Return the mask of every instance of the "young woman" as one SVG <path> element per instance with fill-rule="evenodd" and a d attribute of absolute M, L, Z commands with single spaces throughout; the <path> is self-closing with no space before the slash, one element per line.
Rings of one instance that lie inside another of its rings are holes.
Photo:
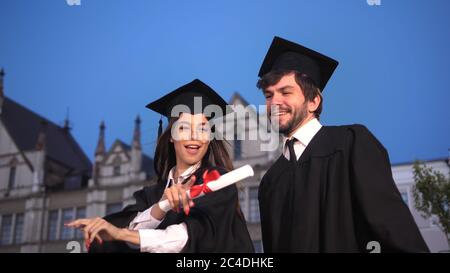
<path fill-rule="evenodd" d="M 84 232 L 86 245 L 90 252 L 122 252 L 129 251 L 156 252 L 253 252 L 253 246 L 238 201 L 238 193 L 235 185 L 208 194 L 195 200 L 189 200 L 185 192 L 192 186 L 206 183 L 233 169 L 232 163 L 224 142 L 210 137 L 211 130 L 207 116 L 204 112 L 205 106 L 216 105 L 222 111 L 226 111 L 226 102 L 211 88 L 199 80 L 195 80 L 146 106 L 168 117 L 169 125 L 158 139 L 154 160 L 157 181 L 156 185 L 144 188 L 134 194 L 137 204 L 126 207 L 123 211 L 102 218 L 78 219 L 67 224 L 70 227 L 81 228 Z M 158 202 L 166 198 L 173 209 L 166 213 L 158 207 Z M 216 118 L 221 115 L 216 113 Z M 201 102 L 200 107 L 198 97 Z"/>

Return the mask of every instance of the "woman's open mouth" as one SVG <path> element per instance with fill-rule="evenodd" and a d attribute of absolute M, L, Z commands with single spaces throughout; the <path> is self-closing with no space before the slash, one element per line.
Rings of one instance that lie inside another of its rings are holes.
<path fill-rule="evenodd" d="M 191 155 L 196 155 L 198 152 L 201 146 L 200 145 L 190 144 L 191 145 L 186 145 L 184 146 L 187 152 Z"/>

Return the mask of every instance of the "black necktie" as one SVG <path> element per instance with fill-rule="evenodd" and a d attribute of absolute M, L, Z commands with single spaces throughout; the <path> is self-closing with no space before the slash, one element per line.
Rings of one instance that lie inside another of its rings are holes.
<path fill-rule="evenodd" d="M 286 141 L 286 144 L 289 150 L 290 160 L 291 163 L 296 163 L 297 161 L 296 155 L 294 149 L 294 144 L 296 140 L 297 139 L 293 138 L 291 139 Z"/>

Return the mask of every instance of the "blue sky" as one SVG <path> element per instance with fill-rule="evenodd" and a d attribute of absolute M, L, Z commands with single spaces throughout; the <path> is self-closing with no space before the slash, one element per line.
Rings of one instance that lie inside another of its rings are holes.
<path fill-rule="evenodd" d="M 130 143 L 136 114 L 142 117 L 143 144 L 146 152 L 152 157 L 159 116 L 143 107 L 149 102 L 195 78 L 199 78 L 214 88 L 228 101 L 236 90 L 249 102 L 256 105 L 265 103 L 262 94 L 255 86 L 259 67 L 274 35 L 295 41 L 339 60 L 340 64 L 324 92 L 324 110 L 321 120 L 326 125 L 361 123 L 366 125 L 387 148 L 393 163 L 440 158 L 447 157 L 450 146 L 450 97 L 449 93 L 450 33 L 448 29 L 450 22 L 450 0 L 381 0 L 381 6 L 369 6 L 365 0 L 334 1 L 330 0 L 299 1 L 235 0 L 152 0 L 81 0 L 81 6 L 68 6 L 65 0 L 29 1 L 25 0 L 0 0 L 0 67 L 6 68 L 5 91 L 7 96 L 58 124 L 63 124 L 68 107 L 73 128 L 72 132 L 91 159 L 97 142 L 99 122 L 105 119 L 107 147 L 117 138 Z"/>

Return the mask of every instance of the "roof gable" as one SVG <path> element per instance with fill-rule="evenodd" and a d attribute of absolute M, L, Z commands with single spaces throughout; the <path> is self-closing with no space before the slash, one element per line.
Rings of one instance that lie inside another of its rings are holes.
<path fill-rule="evenodd" d="M 61 127 L 21 105 L 6 97 L 5 98 L 0 117 L 6 129 L 18 147 L 22 151 L 27 151 L 34 150 L 43 121 L 46 125 L 45 131 L 46 135 L 46 155 L 51 158 L 64 164 L 77 171 L 85 171 L 90 172 L 91 168 L 91 164 L 89 159 L 75 140 L 69 131 Z"/>

